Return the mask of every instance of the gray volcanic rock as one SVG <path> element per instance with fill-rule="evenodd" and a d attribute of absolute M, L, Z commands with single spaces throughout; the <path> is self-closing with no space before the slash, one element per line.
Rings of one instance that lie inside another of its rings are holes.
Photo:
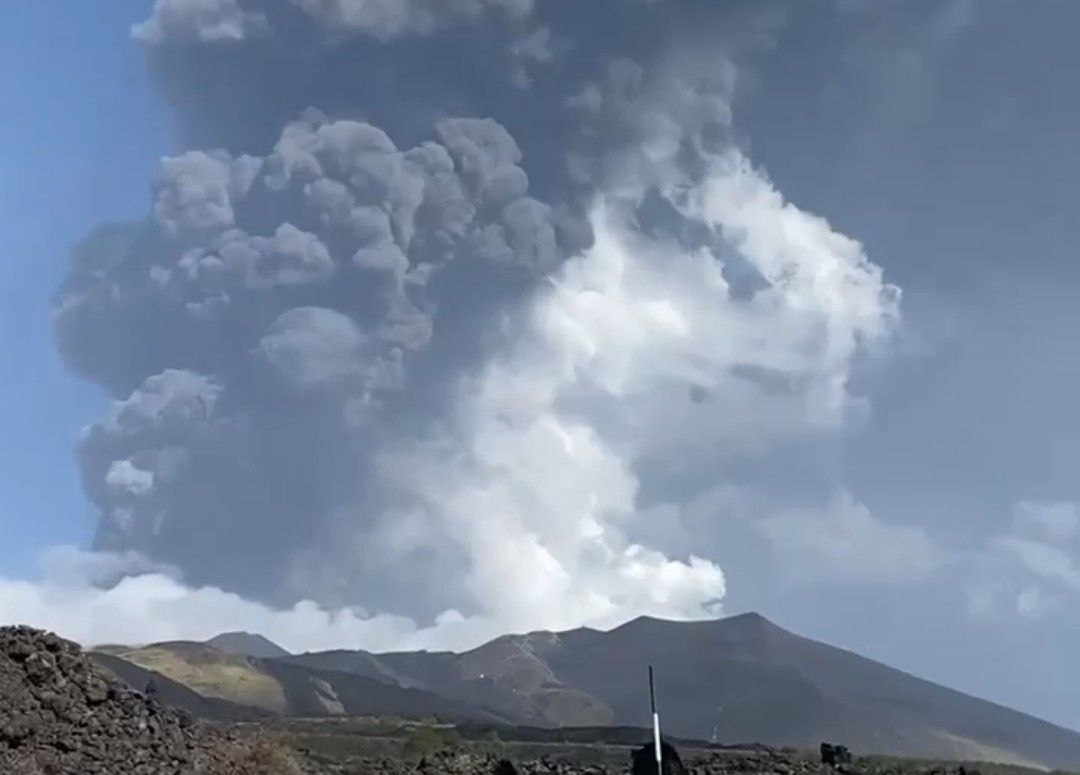
<path fill-rule="evenodd" d="M 92 664 L 78 646 L 56 636 L 23 627 L 0 629 L 0 760 L 0 772 L 47 772 L 80 774 L 124 772 L 136 775 L 195 772 L 198 730 L 187 713 L 157 707 L 118 682 L 107 680 Z"/>
<path fill-rule="evenodd" d="M 78 645 L 51 634 L 25 627 L 0 628 L 0 774 L 30 775 L 203 775 L 299 772 L 290 754 L 279 752 L 258 736 L 208 728 L 198 724 L 188 712 L 161 706 L 98 669 Z M 259 766 L 262 761 L 275 762 L 274 770 Z"/>
<path fill-rule="evenodd" d="M 638 771 L 656 772 L 650 745 L 645 746 L 644 767 L 639 770 L 632 765 L 630 751 L 624 763 L 587 763 L 560 756 L 510 762 L 501 756 L 451 749 L 436 752 L 418 762 L 392 758 L 351 760 L 347 763 L 304 763 L 304 775 L 636 775 Z M 977 767 L 931 761 L 858 759 L 842 768 L 833 768 L 820 763 L 816 758 L 761 746 L 743 748 L 688 752 L 682 755 L 670 748 L 666 750 L 670 758 L 664 766 L 664 772 L 691 775 L 981 775 Z M 998 775 L 1036 775 L 1035 771 L 1006 767 L 993 770 Z"/>

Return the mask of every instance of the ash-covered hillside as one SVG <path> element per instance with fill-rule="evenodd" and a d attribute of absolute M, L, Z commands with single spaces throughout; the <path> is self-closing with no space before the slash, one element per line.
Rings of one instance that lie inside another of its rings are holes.
<path fill-rule="evenodd" d="M 718 620 L 681 623 L 642 617 L 608 632 L 589 629 L 502 637 L 466 653 L 375 653 L 338 651 L 298 655 L 287 661 L 313 668 L 351 672 L 487 707 L 529 723 L 571 726 L 619 724 L 648 726 L 648 705 L 643 682 L 648 664 L 656 668 L 666 731 L 688 738 L 811 748 L 823 740 L 842 740 L 862 752 L 903 756 L 1030 763 L 1052 767 L 1080 767 L 1080 735 L 1031 716 L 934 684 L 849 652 L 793 634 L 755 613 Z"/>

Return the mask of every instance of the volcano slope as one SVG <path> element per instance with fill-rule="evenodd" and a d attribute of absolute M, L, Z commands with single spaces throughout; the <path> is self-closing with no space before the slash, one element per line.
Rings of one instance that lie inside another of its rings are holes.
<path fill-rule="evenodd" d="M 448 720 L 503 722 L 506 718 L 479 705 L 456 698 L 448 698 L 429 690 L 353 671 L 297 664 L 290 661 L 261 658 L 225 652 L 208 643 L 170 641 L 139 647 L 107 646 L 91 652 L 93 660 L 140 689 L 151 675 L 165 676 L 166 683 L 160 686 L 186 688 L 212 703 L 209 714 L 202 713 L 190 697 L 177 695 L 177 704 L 205 718 L 241 720 L 257 715 L 304 717 L 368 716 L 437 717 Z"/>
<path fill-rule="evenodd" d="M 529 774 L 618 775 L 626 773 L 631 748 L 647 737 L 647 729 L 632 730 L 629 738 L 619 741 L 606 740 L 604 729 L 573 744 L 571 754 L 565 745 L 537 740 L 530 744 L 461 740 L 453 747 L 424 751 L 418 755 L 369 755 L 362 752 L 335 756 L 312 750 L 311 741 L 339 751 L 356 745 L 360 737 L 349 733 L 339 742 L 324 730 L 296 735 L 270 734 L 265 727 L 300 723 L 282 718 L 234 727 L 201 725 L 184 712 L 158 705 L 100 670 L 76 645 L 53 635 L 26 628 L 0 628 L 0 773 L 18 775 L 310 775 L 404 775 L 411 772 L 432 775 L 477 775 L 509 771 L 502 759 L 516 758 L 516 772 Z M 810 756 L 755 746 L 723 750 L 697 744 L 697 750 L 682 750 L 689 772 L 698 775 L 828 775 L 835 772 Z M 965 775 L 957 765 L 859 758 L 844 770 L 845 775 Z M 1029 775 L 1014 767 L 979 767 L 984 775 Z M 334 726 L 337 722 L 310 720 L 304 724 Z M 547 730 L 547 735 L 562 736 L 562 730 Z"/>
<path fill-rule="evenodd" d="M 103 653 L 91 652 L 89 656 L 95 666 L 108 676 L 119 681 L 136 690 L 143 690 L 153 682 L 159 704 L 183 710 L 200 719 L 214 721 L 256 721 L 274 715 L 267 711 L 211 696 L 205 696 L 183 684 L 173 680 L 161 673 L 145 669 L 122 658 Z"/>
<path fill-rule="evenodd" d="M 648 724 L 642 685 L 647 666 L 654 665 L 660 682 L 665 729 L 675 736 L 812 748 L 823 740 L 842 741 L 860 752 L 904 756 L 998 761 L 1066 768 L 1080 768 L 1080 734 L 935 684 L 846 651 L 792 634 L 755 613 L 718 620 L 678 623 L 642 617 L 606 633 L 589 629 L 502 637 L 467 653 L 371 653 L 340 651 L 297 655 L 284 660 L 310 668 L 346 671 L 489 707 L 526 724 L 565 725 Z"/>

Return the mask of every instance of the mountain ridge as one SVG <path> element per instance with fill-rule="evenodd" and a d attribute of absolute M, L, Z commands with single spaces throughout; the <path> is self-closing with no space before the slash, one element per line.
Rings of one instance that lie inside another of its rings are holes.
<path fill-rule="evenodd" d="M 140 690 L 151 677 L 175 699 L 173 703 L 209 718 L 243 720 L 254 714 L 260 717 L 323 717 L 382 715 L 418 718 L 434 716 L 441 719 L 504 723 L 507 719 L 487 709 L 416 687 L 403 687 L 393 682 L 375 679 L 355 673 L 294 664 L 282 659 L 267 659 L 227 653 L 206 642 L 186 641 L 167 641 L 134 648 L 108 646 L 105 650 L 88 652 L 92 660 Z M 177 691 L 177 687 L 190 690 L 209 702 L 208 713 L 189 696 Z"/>
<path fill-rule="evenodd" d="M 682 738 L 813 748 L 822 740 L 841 741 L 860 752 L 915 757 L 998 761 L 1055 768 L 1080 766 L 1080 733 L 910 674 L 847 650 L 792 633 L 755 611 L 721 619 L 677 621 L 641 616 L 607 631 L 586 628 L 504 635 L 466 651 L 373 652 L 342 649 L 265 658 L 228 653 L 208 643 L 178 642 L 151 645 L 125 654 L 123 647 L 107 647 L 113 657 L 130 659 L 193 689 L 233 704 L 279 715 L 330 716 L 384 713 L 416 717 L 434 715 L 465 720 L 545 727 L 648 727 L 650 723 L 645 678 L 649 665 L 656 669 L 658 700 L 666 733 Z M 262 637 L 245 633 L 240 645 L 262 644 Z"/>
<path fill-rule="evenodd" d="M 287 659 L 308 666 L 330 663 L 375 677 L 398 676 L 409 685 L 493 708 L 530 724 L 574 726 L 648 724 L 647 707 L 642 701 L 647 665 L 654 665 L 665 728 L 675 735 L 812 747 L 822 740 L 842 740 L 865 752 L 970 759 L 988 751 L 995 759 L 1053 767 L 1080 765 L 1080 733 L 907 673 L 861 655 L 789 632 L 757 612 L 718 619 L 681 622 L 641 616 L 605 632 L 582 627 L 561 632 L 540 631 L 503 636 L 465 652 L 308 652 Z"/>

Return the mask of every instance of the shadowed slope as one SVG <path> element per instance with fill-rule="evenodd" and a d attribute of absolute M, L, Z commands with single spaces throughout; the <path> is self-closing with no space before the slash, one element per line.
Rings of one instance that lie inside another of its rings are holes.
<path fill-rule="evenodd" d="M 317 669 L 279 660 L 267 660 L 225 653 L 205 643 L 174 641 L 137 648 L 110 646 L 94 657 L 126 680 L 145 683 L 151 674 L 163 676 L 167 683 L 159 683 L 159 689 L 188 689 L 212 703 L 206 709 L 209 718 L 238 718 L 249 715 L 253 707 L 268 715 L 319 717 L 354 715 L 391 715 L 416 718 L 434 715 L 447 719 L 496 722 L 504 720 L 503 716 L 455 698 L 448 698 L 420 688 L 403 687 L 396 683 L 346 671 Z M 162 691 L 161 700 L 168 703 L 174 693 L 177 704 L 201 715 L 199 705 L 180 691 L 167 695 Z M 229 711 L 234 707 L 240 709 L 234 714 Z"/>
<path fill-rule="evenodd" d="M 1080 765 L 1080 734 L 912 676 L 844 650 L 794 635 L 755 613 L 718 620 L 678 623 L 642 617 L 606 633 L 588 629 L 503 637 L 463 654 L 332 652 L 291 657 L 293 664 L 351 670 L 494 708 L 526 723 L 574 725 L 649 725 L 646 666 L 655 666 L 665 729 L 674 736 L 812 747 L 822 740 L 844 741 L 859 751 L 912 756 L 985 759 L 1061 767 Z"/>
<path fill-rule="evenodd" d="M 256 720 L 270 716 L 268 712 L 212 697 L 206 697 L 160 673 L 144 669 L 119 657 L 99 652 L 91 652 L 87 655 L 100 669 L 138 691 L 143 692 L 152 679 L 157 691 L 157 699 L 161 704 L 185 710 L 199 718 L 210 720 Z"/>

